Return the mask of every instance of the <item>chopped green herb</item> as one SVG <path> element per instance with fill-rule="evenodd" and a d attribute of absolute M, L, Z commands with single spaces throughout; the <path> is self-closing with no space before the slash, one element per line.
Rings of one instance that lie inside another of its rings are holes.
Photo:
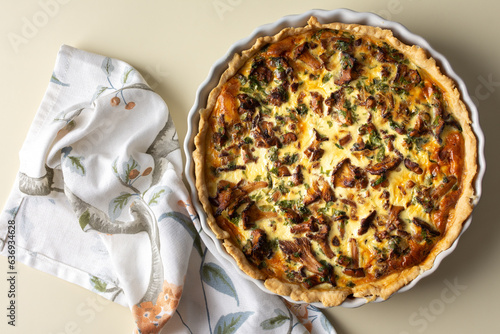
<path fill-rule="evenodd" d="M 268 152 L 268 159 L 273 162 L 276 162 L 278 159 L 278 148 L 274 146 L 270 148 Z"/>
<path fill-rule="evenodd" d="M 379 150 L 376 156 L 376 160 L 379 162 L 382 162 L 380 161 L 384 160 L 385 156 L 385 148 L 382 146 Z"/>
<path fill-rule="evenodd" d="M 335 44 L 336 48 L 340 51 L 346 51 L 350 48 L 350 44 L 347 42 L 343 40 L 337 40 Z"/>
<path fill-rule="evenodd" d="M 272 177 L 270 172 L 268 171 L 266 176 L 268 184 L 268 188 L 271 189 L 273 188 L 273 182 Z"/>
<path fill-rule="evenodd" d="M 234 225 L 238 226 L 240 221 L 240 217 L 239 216 L 235 216 L 235 217 L 229 219 Z"/>
<path fill-rule="evenodd" d="M 241 86 L 244 86 L 248 81 L 248 80 L 244 75 L 240 74 L 238 74 L 237 77 L 240 82 Z"/>
<path fill-rule="evenodd" d="M 243 141 L 247 144 L 253 144 L 253 139 L 247 136 L 248 137 L 245 137 Z"/>
<path fill-rule="evenodd" d="M 376 186 L 380 184 L 386 180 L 386 179 L 385 175 L 383 175 L 377 179 L 372 185 L 372 186 Z"/>
<path fill-rule="evenodd" d="M 296 108 L 297 113 L 302 116 L 306 115 L 308 111 L 308 107 L 304 104 L 299 104 Z"/>
<path fill-rule="evenodd" d="M 290 153 L 286 153 L 283 158 L 282 164 L 287 165 L 291 165 L 297 162 L 299 157 L 298 153 L 293 153 L 295 154 L 290 155 Z"/>
<path fill-rule="evenodd" d="M 288 188 L 283 184 L 285 183 L 280 183 L 282 184 L 279 184 L 277 188 L 278 188 L 278 189 L 282 194 L 286 194 L 290 191 L 289 188 Z"/>
<path fill-rule="evenodd" d="M 331 72 L 329 72 L 325 74 L 322 79 L 322 83 L 324 84 L 328 82 L 332 77 L 332 76 Z"/>
<path fill-rule="evenodd" d="M 292 208 L 295 204 L 296 202 L 292 200 L 284 200 L 277 202 L 277 205 L 281 208 Z"/>

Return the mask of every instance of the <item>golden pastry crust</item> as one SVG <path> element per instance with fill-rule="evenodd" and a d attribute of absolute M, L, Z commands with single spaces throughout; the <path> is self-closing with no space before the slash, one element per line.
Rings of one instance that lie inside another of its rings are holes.
<path fill-rule="evenodd" d="M 434 61 L 419 47 L 405 45 L 393 36 L 391 31 L 374 27 L 342 23 L 320 24 L 313 16 L 306 27 L 285 29 L 276 35 L 259 38 L 252 48 L 236 55 L 209 96 L 206 108 L 200 111 L 199 133 L 195 138 L 194 155 L 197 193 L 206 212 L 209 226 L 241 269 L 250 277 L 263 280 L 266 288 L 275 293 L 308 302 L 321 302 L 326 306 L 340 305 L 348 295 L 372 300 L 378 296 L 385 299 L 432 266 L 437 255 L 451 246 L 471 212 L 474 195 L 473 183 L 477 168 L 476 138 L 471 129 L 469 114 L 453 81 L 442 73 Z M 249 88 L 266 84 L 265 100 Z M 353 50 L 353 43 L 358 40 L 363 52 Z M 309 184 L 300 183 L 301 167 Z M 261 82 L 248 83 L 251 74 Z M 235 127 L 245 117 L 243 130 Z M 374 64 L 359 70 L 361 59 L 365 64 Z M 262 197 L 271 202 L 266 209 Z M 259 175 L 265 166 L 268 176 Z M 293 107 L 287 99 L 296 101 Z"/>

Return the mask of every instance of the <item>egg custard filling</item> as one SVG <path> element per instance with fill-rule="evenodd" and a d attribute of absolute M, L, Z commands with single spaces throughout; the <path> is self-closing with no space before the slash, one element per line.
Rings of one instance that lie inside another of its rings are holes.
<path fill-rule="evenodd" d="M 209 97 L 207 108 L 201 111 L 200 131 L 195 140 L 196 179 L 199 196 L 208 217 L 208 224 L 246 274 L 264 281 L 267 288 L 273 292 L 308 302 L 322 301 L 325 306 L 338 305 L 350 295 L 372 299 L 378 296 L 386 298 L 432 266 L 435 257 L 454 242 L 472 209 L 473 190 L 472 181 L 476 172 L 476 139 L 470 127 L 469 115 L 452 81 L 441 73 L 434 61 L 420 47 L 404 45 L 390 31 L 372 27 L 337 23 L 322 25 L 312 17 L 307 27 L 285 29 L 279 35 L 260 38 L 252 48 L 235 57 Z"/>

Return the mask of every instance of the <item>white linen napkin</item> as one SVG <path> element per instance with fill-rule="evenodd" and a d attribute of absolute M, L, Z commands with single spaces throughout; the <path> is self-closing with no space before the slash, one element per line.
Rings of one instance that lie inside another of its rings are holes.
<path fill-rule="evenodd" d="M 20 153 L 20 170 L 11 194 L 0 217 L 0 249 L 2 255 L 7 256 L 8 221 L 15 221 L 17 260 L 33 267 L 84 287 L 108 299 L 131 308 L 136 324 L 135 333 L 312 333 L 334 333 L 333 327 L 317 308 L 306 304 L 291 304 L 278 297 L 264 293 L 252 283 L 241 278 L 234 268 L 218 260 L 206 247 L 200 238 L 203 233 L 181 177 L 182 163 L 176 131 L 165 102 L 153 92 L 139 73 L 129 65 L 121 61 L 83 51 L 63 45 L 58 54 L 52 78 Z"/>

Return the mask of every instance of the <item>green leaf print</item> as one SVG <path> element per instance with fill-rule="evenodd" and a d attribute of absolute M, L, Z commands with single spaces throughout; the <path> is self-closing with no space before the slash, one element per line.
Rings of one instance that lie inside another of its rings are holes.
<path fill-rule="evenodd" d="M 92 98 L 92 102 L 93 102 L 108 89 L 110 88 L 108 87 L 107 87 L 99 85 L 96 89 L 96 90 Z"/>
<path fill-rule="evenodd" d="M 89 224 L 90 218 L 90 214 L 88 210 L 87 210 L 80 216 L 79 221 L 79 223 L 82 230 L 84 230 L 87 225 Z"/>
<path fill-rule="evenodd" d="M 202 255 L 202 249 L 201 244 L 200 237 L 193 223 L 189 217 L 181 213 L 177 212 L 170 212 L 162 214 L 159 218 L 158 222 L 168 217 L 172 218 L 183 226 L 193 239 L 195 248 L 198 252 L 201 257 Z"/>
<path fill-rule="evenodd" d="M 117 159 L 119 158 L 116 158 L 113 163 L 112 165 L 112 169 L 115 175 L 119 177 L 119 173 L 117 167 Z"/>
<path fill-rule="evenodd" d="M 66 87 L 70 85 L 69 84 L 61 82 L 56 76 L 54 72 L 51 77 L 50 82 Z"/>
<path fill-rule="evenodd" d="M 72 156 L 68 156 L 71 166 L 75 168 L 70 168 L 75 171 L 79 174 L 81 175 L 85 175 L 85 169 L 81 162 L 81 157 Z"/>
<path fill-rule="evenodd" d="M 130 76 L 130 75 L 134 70 L 134 68 L 130 67 L 126 69 L 122 76 L 122 83 L 125 84 L 126 84 Z"/>
<path fill-rule="evenodd" d="M 112 59 L 108 57 L 106 57 L 103 61 L 101 68 L 108 77 L 110 76 L 114 69 L 114 67 L 112 63 Z"/>
<path fill-rule="evenodd" d="M 144 194 L 144 198 L 150 207 L 158 204 L 161 197 L 162 197 L 173 192 L 171 188 L 167 186 L 159 186 L 149 190 Z"/>
<path fill-rule="evenodd" d="M 123 179 L 125 183 L 128 183 L 131 179 L 135 179 L 139 174 L 140 166 L 136 160 L 131 157 L 130 157 L 128 161 L 124 163 L 123 164 L 123 169 L 125 172 L 122 179 Z M 137 173 L 132 172 L 137 170 Z"/>
<path fill-rule="evenodd" d="M 165 191 L 165 189 L 162 189 L 162 190 L 155 192 L 151 198 L 148 202 L 148 205 L 151 205 L 158 204 L 158 200 Z"/>
<path fill-rule="evenodd" d="M 210 286 L 218 291 L 234 298 L 239 306 L 239 301 L 236 290 L 232 281 L 222 267 L 221 267 L 214 263 L 207 263 L 203 265 L 202 272 L 202 280 Z"/>
<path fill-rule="evenodd" d="M 238 312 L 236 313 L 231 313 L 227 315 L 221 317 L 218 321 L 215 328 L 215 334 L 230 334 L 235 333 L 241 326 L 254 312 Z"/>
<path fill-rule="evenodd" d="M 121 213 L 124 207 L 127 205 L 128 201 L 133 194 L 127 193 L 122 193 L 122 194 L 116 197 L 110 202 L 108 210 L 108 214 L 111 220 L 113 221 L 120 216 Z"/>
<path fill-rule="evenodd" d="M 64 165 L 68 167 L 71 172 L 74 172 L 82 176 L 85 175 L 86 171 L 84 165 L 83 166 L 83 161 L 85 158 L 81 156 L 71 156 L 69 155 L 73 149 L 70 145 L 65 147 L 61 149 L 62 157 L 63 162 L 64 160 Z"/>
<path fill-rule="evenodd" d="M 113 162 L 111 166 L 114 174 L 122 185 L 129 188 L 136 194 L 140 194 L 141 192 L 140 190 L 133 186 L 133 183 L 138 180 L 141 176 L 140 170 L 140 166 L 136 160 L 129 156 L 129 160 L 121 163 L 121 168 L 119 168 L 118 162 L 119 156 Z"/>
<path fill-rule="evenodd" d="M 274 313 L 278 314 L 276 316 L 263 321 L 260 325 L 264 330 L 269 330 L 274 329 L 283 325 L 286 321 L 290 320 L 290 316 L 289 318 L 283 311 L 279 309 L 275 309 Z"/>
<path fill-rule="evenodd" d="M 101 280 L 97 277 L 96 276 L 92 276 L 91 280 L 92 286 L 93 284 L 94 289 L 100 292 L 106 292 L 107 287 L 107 283 Z"/>

